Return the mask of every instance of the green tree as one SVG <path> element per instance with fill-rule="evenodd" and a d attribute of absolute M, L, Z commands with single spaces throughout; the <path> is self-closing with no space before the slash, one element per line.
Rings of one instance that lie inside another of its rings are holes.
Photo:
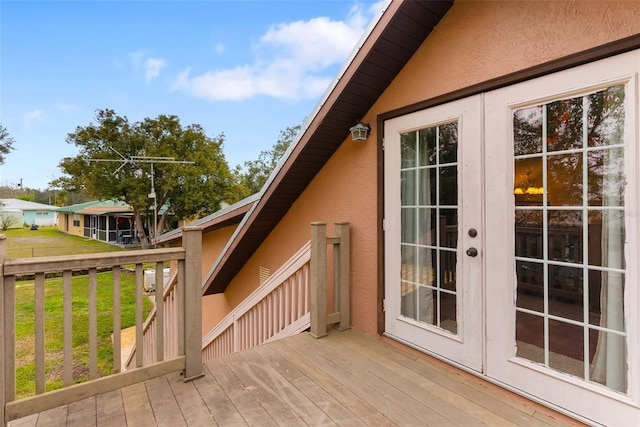
<path fill-rule="evenodd" d="M 64 158 L 59 165 L 65 175 L 51 184 L 67 191 L 79 192 L 86 191 L 96 198 L 107 200 L 120 200 L 132 206 L 136 229 L 144 247 L 148 247 L 150 241 L 144 226 L 143 218 L 147 216 L 150 224 L 157 218 L 156 229 L 158 235 L 164 231 L 168 216 L 180 219 L 193 219 L 216 211 L 231 193 L 234 183 L 222 150 L 224 135 L 213 138 L 208 137 L 200 125 L 182 126 L 177 116 L 161 115 L 154 119 L 147 118 L 140 122 L 130 123 L 126 117 L 119 116 L 112 110 L 107 109 L 96 112 L 96 124 L 76 128 L 75 132 L 68 134 L 66 142 L 75 144 L 80 150 L 77 156 Z M 152 192 L 152 184 L 156 197 L 155 201 L 149 197 Z M 174 158 L 176 163 L 167 163 L 168 158 Z"/>
<path fill-rule="evenodd" d="M 0 165 L 5 163 L 6 157 L 13 149 L 14 139 L 10 135 L 5 127 L 4 128 L 0 122 Z"/>
<path fill-rule="evenodd" d="M 270 150 L 266 150 L 261 152 L 257 160 L 244 162 L 244 168 L 236 167 L 235 173 L 240 185 L 244 192 L 244 197 L 254 194 L 260 191 L 284 154 L 300 130 L 302 125 L 297 125 L 292 127 L 288 127 L 283 131 L 281 131 L 278 139 Z"/>

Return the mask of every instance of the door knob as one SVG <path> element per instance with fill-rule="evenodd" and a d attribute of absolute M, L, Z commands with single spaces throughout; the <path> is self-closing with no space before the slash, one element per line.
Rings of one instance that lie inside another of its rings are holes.
<path fill-rule="evenodd" d="M 472 247 L 466 250 L 466 254 L 471 257 L 475 257 L 478 255 L 478 251 L 476 248 Z"/>

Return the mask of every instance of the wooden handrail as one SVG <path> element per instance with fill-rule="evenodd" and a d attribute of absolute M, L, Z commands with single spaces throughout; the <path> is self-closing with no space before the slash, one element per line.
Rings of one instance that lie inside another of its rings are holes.
<path fill-rule="evenodd" d="M 21 275 L 32 274 L 36 272 L 58 272 L 64 270 L 86 270 L 90 268 L 109 268 L 115 265 L 122 265 L 157 262 L 185 259 L 185 248 L 166 248 L 162 249 L 139 250 L 130 252 L 116 252 L 100 253 L 81 255 L 57 256 L 17 259 L 6 259 L 4 263 L 4 269 L 3 274 L 6 276 L 13 275 L 17 276 Z"/>

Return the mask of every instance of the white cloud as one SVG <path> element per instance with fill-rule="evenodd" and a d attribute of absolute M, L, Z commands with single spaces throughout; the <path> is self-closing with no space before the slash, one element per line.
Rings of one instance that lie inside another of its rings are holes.
<path fill-rule="evenodd" d="M 278 24 L 271 27 L 253 47 L 255 55 L 253 63 L 228 69 L 212 70 L 193 76 L 189 67 L 178 75 L 173 88 L 211 101 L 248 99 L 254 96 L 263 95 L 286 99 L 313 98 L 322 95 L 332 80 L 334 71 L 328 68 L 343 63 L 362 35 L 373 14 L 371 10 L 364 10 L 359 5 L 354 7 L 345 21 L 334 21 L 326 17 L 313 18 L 309 20 Z"/>
<path fill-rule="evenodd" d="M 148 84 L 152 78 L 158 77 L 160 73 L 160 69 L 166 66 L 166 62 L 162 59 L 156 58 L 147 58 L 144 63 L 145 67 L 145 80 Z"/>
<path fill-rule="evenodd" d="M 38 109 L 33 111 L 29 112 L 22 117 L 22 126 L 23 130 L 30 130 L 34 123 L 42 122 L 46 121 L 46 115 L 44 111 Z"/>
<path fill-rule="evenodd" d="M 167 63 L 164 59 L 149 57 L 144 51 L 140 50 L 129 54 L 130 63 L 135 70 L 143 70 L 146 83 L 150 83 L 151 79 L 158 77 L 162 68 L 166 67 Z"/>

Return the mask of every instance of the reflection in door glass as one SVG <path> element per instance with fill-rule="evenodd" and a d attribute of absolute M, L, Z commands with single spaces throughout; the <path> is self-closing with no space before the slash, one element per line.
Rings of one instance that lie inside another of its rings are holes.
<path fill-rule="evenodd" d="M 513 112 L 514 137 L 515 263 L 517 282 L 516 325 L 516 356 L 621 392 L 627 392 L 627 353 L 624 314 L 625 261 L 624 256 L 625 227 L 624 206 L 624 86 L 619 85 L 582 96 L 519 109 Z"/>
<path fill-rule="evenodd" d="M 458 130 L 457 121 L 406 133 L 401 136 L 401 315 L 421 323 L 435 326 L 455 334 L 457 333 L 457 280 L 458 199 L 457 153 L 458 145 Z"/>

